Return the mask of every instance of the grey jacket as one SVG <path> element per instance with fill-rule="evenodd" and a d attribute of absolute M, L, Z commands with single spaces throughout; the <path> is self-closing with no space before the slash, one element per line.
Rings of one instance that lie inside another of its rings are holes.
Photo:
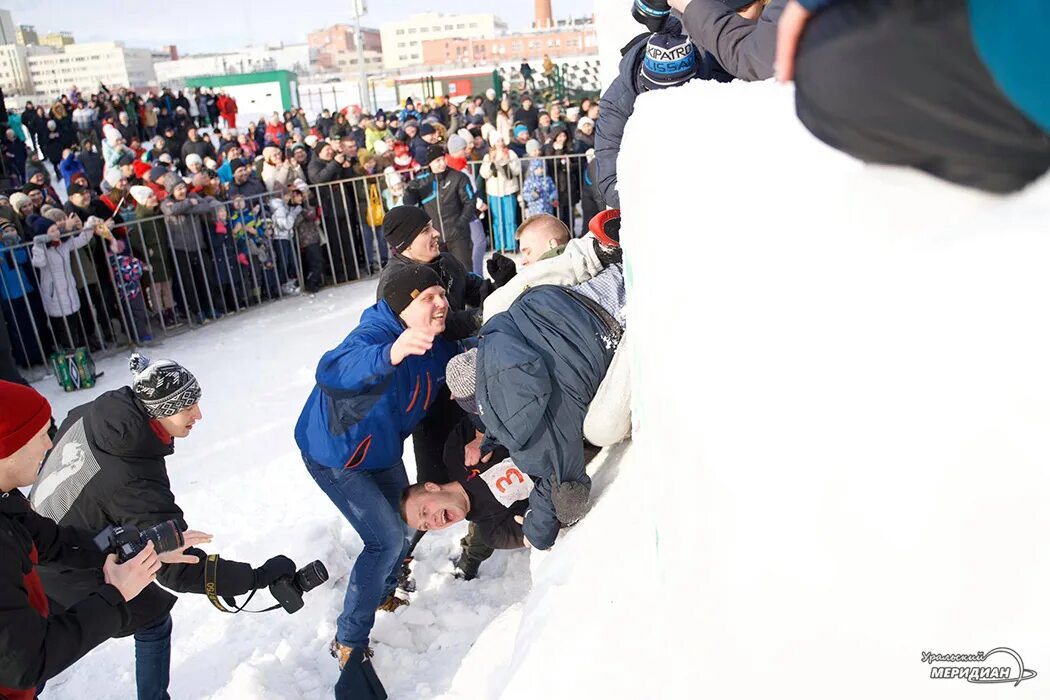
<path fill-rule="evenodd" d="M 772 78 L 774 74 L 773 66 L 775 55 L 777 23 L 787 0 L 772 0 L 757 22 L 745 19 L 718 0 L 692 0 L 681 17 L 685 30 L 693 42 L 713 54 L 724 69 L 741 80 L 756 81 Z"/>
<path fill-rule="evenodd" d="M 188 252 L 195 252 L 205 248 L 206 244 L 203 234 L 204 228 L 203 222 L 196 219 L 195 215 L 207 213 L 220 206 L 220 202 L 211 197 L 199 197 L 191 196 L 177 202 L 168 197 L 160 203 L 161 210 L 166 217 L 169 241 L 172 248 L 179 251 Z M 197 203 L 193 204 L 194 199 Z"/>

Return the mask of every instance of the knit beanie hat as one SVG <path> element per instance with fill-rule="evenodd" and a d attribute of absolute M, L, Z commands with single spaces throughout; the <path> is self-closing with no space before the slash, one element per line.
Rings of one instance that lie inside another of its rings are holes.
<path fill-rule="evenodd" d="M 419 128 L 418 134 L 421 136 L 425 136 L 436 133 L 436 131 L 432 123 L 428 122 L 424 122 Z"/>
<path fill-rule="evenodd" d="M 67 189 L 67 196 L 74 196 L 86 192 L 90 192 L 90 188 L 84 184 L 79 182 L 71 182 L 70 186 Z"/>
<path fill-rule="evenodd" d="M 451 136 L 448 141 L 448 149 L 449 153 L 461 152 L 467 148 L 467 141 L 458 133 Z"/>
<path fill-rule="evenodd" d="M 304 138 L 304 142 L 307 147 L 313 148 L 320 140 L 318 136 L 314 134 L 309 134 Z M 293 145 L 293 150 L 295 147 Z"/>
<path fill-rule="evenodd" d="M 162 179 L 162 183 L 165 189 L 170 195 L 174 190 L 179 184 L 185 184 L 182 178 L 177 173 L 171 172 L 167 172 Z"/>
<path fill-rule="evenodd" d="M 31 203 L 31 199 L 28 195 L 21 192 L 15 192 L 9 196 L 9 201 L 13 209 L 17 212 L 24 206 Z"/>
<path fill-rule="evenodd" d="M 391 150 L 389 146 L 384 140 L 374 141 L 373 147 L 373 151 L 376 156 L 381 156 L 385 154 Z"/>
<path fill-rule="evenodd" d="M 134 376 L 132 384 L 133 391 L 151 417 L 156 418 L 168 417 L 176 414 L 199 402 L 202 392 L 196 378 L 186 369 L 174 361 L 163 359 L 153 362 L 137 353 L 130 357 L 129 367 Z"/>
<path fill-rule="evenodd" d="M 657 33 L 649 37 L 645 50 L 645 55 L 640 72 L 640 84 L 643 89 L 654 90 L 681 85 L 695 77 L 698 67 L 698 62 L 694 45 L 689 37 L 680 33 Z"/>
<path fill-rule="evenodd" d="M 105 178 L 106 183 L 112 188 L 116 187 L 124 177 L 120 170 L 117 168 L 110 168 L 107 172 Z"/>
<path fill-rule="evenodd" d="M 138 185 L 130 188 L 130 193 L 133 199 L 140 205 L 145 205 L 147 201 L 153 192 L 149 187 Z"/>
<path fill-rule="evenodd" d="M 527 126 L 524 124 L 519 124 L 514 127 L 513 131 L 513 135 L 515 139 L 519 138 L 523 134 L 528 134 L 529 131 Z"/>
<path fill-rule="evenodd" d="M 67 217 L 64 211 L 56 207 L 45 204 L 41 210 L 41 216 L 49 220 L 53 223 L 64 223 Z"/>
<path fill-rule="evenodd" d="M 466 352 L 456 355 L 449 360 L 446 369 L 446 382 L 452 396 L 462 408 L 470 413 L 477 414 L 478 410 L 475 396 L 476 388 L 476 378 L 477 348 L 472 348 Z"/>
<path fill-rule="evenodd" d="M 445 150 L 443 146 L 439 144 L 432 144 L 427 147 L 425 154 L 425 161 L 424 165 L 428 165 L 439 158 L 443 158 L 445 154 Z"/>
<path fill-rule="evenodd" d="M 191 153 L 186 156 L 185 162 L 187 166 L 195 163 L 203 165 L 203 159 L 199 154 Z"/>
<path fill-rule="evenodd" d="M 535 139 L 530 139 L 525 146 L 527 154 L 537 154 L 540 152 L 541 148 L 539 141 Z"/>
<path fill-rule="evenodd" d="M 170 172 L 168 168 L 159 165 L 152 168 L 149 172 L 149 177 L 150 181 L 158 184 L 163 185 L 165 176 Z"/>
<path fill-rule="evenodd" d="M 26 445 L 43 428 L 48 425 L 51 417 L 51 408 L 48 402 L 41 394 L 31 387 L 15 383 L 0 380 L 0 405 L 4 406 L 0 414 L 0 459 L 9 457 Z"/>
<path fill-rule="evenodd" d="M 432 218 L 423 210 L 414 206 L 402 205 L 391 209 L 384 217 L 383 228 L 385 237 L 390 247 L 397 253 L 401 253 L 410 246 L 415 239 L 427 226 Z"/>
<path fill-rule="evenodd" d="M 391 275 L 384 288 L 382 297 L 396 314 L 400 314 L 424 291 L 434 286 L 444 287 L 437 273 L 427 265 L 412 265 L 400 269 Z"/>

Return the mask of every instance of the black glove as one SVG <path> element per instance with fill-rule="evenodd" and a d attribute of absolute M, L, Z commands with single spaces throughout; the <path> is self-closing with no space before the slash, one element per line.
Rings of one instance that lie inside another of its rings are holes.
<path fill-rule="evenodd" d="M 296 565 L 292 560 L 283 555 L 278 555 L 268 560 L 260 567 L 254 570 L 256 588 L 262 588 L 268 586 L 280 578 L 294 576 L 296 572 Z"/>
<path fill-rule="evenodd" d="M 632 9 L 632 15 L 634 19 L 644 25 L 652 32 L 660 32 L 664 27 L 670 14 L 670 8 L 666 0 L 635 0 Z"/>
<path fill-rule="evenodd" d="M 492 279 L 497 287 L 502 287 L 516 275 L 517 271 L 514 261 L 507 257 L 499 253 L 494 253 L 492 257 L 486 262 L 486 267 Z"/>
<path fill-rule="evenodd" d="M 586 513 L 589 499 L 589 487 L 578 482 L 564 482 L 551 485 L 552 500 L 558 520 L 565 525 L 575 524 Z"/>

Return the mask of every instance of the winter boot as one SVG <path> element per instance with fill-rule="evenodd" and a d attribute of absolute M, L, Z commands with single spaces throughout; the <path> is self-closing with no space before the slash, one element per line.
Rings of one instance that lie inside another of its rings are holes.
<path fill-rule="evenodd" d="M 409 556 L 404 559 L 398 575 L 397 586 L 397 592 L 402 592 L 407 599 L 407 595 L 416 591 L 416 583 L 412 577 L 410 565 L 414 557 Z"/>
<path fill-rule="evenodd" d="M 466 553 L 462 553 L 459 557 L 453 560 L 453 576 L 457 579 L 465 581 L 471 581 L 477 577 L 481 562 L 468 557 Z"/>
<path fill-rule="evenodd" d="M 333 656 L 340 660 L 341 673 L 334 690 L 336 700 L 384 700 L 388 697 L 371 662 L 373 651 L 369 648 L 352 648 L 333 640 L 330 649 Z"/>
<path fill-rule="evenodd" d="M 377 611 L 395 612 L 399 607 L 411 605 L 407 599 L 399 597 L 392 593 L 386 600 L 377 607 Z"/>

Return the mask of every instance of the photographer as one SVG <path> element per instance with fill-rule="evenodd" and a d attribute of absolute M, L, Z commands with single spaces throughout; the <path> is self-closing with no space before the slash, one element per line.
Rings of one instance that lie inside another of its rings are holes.
<path fill-rule="evenodd" d="M 151 546 L 124 564 L 117 564 L 115 555 L 104 556 L 76 530 L 59 526 L 34 512 L 18 488 L 30 485 L 51 442 L 48 437 L 51 411 L 47 400 L 30 387 L 0 380 L 0 474 L 0 670 L 0 697 L 16 700 L 34 699 L 38 686 L 67 668 L 98 644 L 119 633 L 130 618 L 129 602 L 152 581 L 161 563 Z M 53 610 L 38 575 L 37 562 L 55 563 L 69 568 L 88 567 L 96 582 L 63 611 Z"/>
<path fill-rule="evenodd" d="M 202 391 L 194 375 L 173 361 L 162 359 L 152 364 L 144 357 L 132 355 L 133 385 L 105 393 L 89 403 L 73 409 L 60 427 L 55 444 L 29 496 L 36 511 L 58 522 L 94 534 L 113 526 L 132 526 L 141 530 L 172 519 L 181 531 L 186 529 L 183 513 L 170 489 L 164 458 L 174 452 L 174 438 L 186 438 L 202 415 L 198 405 Z M 167 698 L 170 659 L 171 611 L 177 597 L 152 584 L 128 608 L 131 619 L 121 626 L 117 637 L 134 633 L 136 644 L 136 676 L 139 698 Z M 218 559 L 215 575 L 216 594 L 223 597 L 240 595 L 295 574 L 294 562 L 278 555 L 256 570 L 249 564 Z M 181 555 L 161 555 L 160 583 L 175 592 L 205 593 L 205 553 L 191 548 Z M 72 570 L 51 565 L 40 572 L 50 597 L 65 605 L 79 599 L 102 582 L 97 572 Z M 183 533 L 187 545 L 203 544 L 211 536 L 192 531 Z"/>

